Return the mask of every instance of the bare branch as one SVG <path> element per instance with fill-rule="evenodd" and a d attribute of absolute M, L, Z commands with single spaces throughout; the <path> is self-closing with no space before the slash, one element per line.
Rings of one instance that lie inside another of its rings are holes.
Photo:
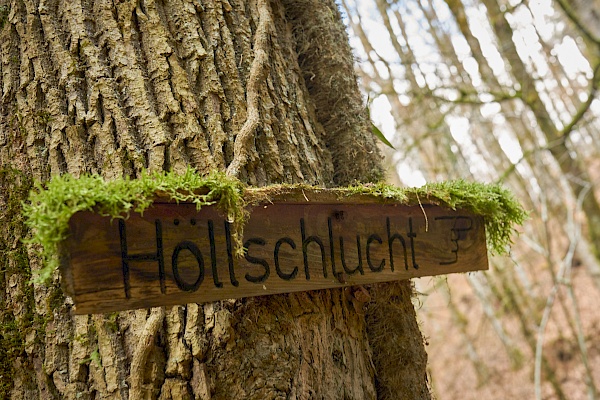
<path fill-rule="evenodd" d="M 600 38 L 596 38 L 584 25 L 575 13 L 568 2 L 564 0 L 556 0 L 556 1 L 563 11 L 569 20 L 571 20 L 573 23 L 585 37 L 596 45 L 600 46 Z"/>
<path fill-rule="evenodd" d="M 571 133 L 575 127 L 585 115 L 590 108 L 592 103 L 596 96 L 597 91 L 600 84 L 600 61 L 595 66 L 593 70 L 593 76 L 590 82 L 587 99 L 584 103 L 581 104 L 577 111 L 573 116 L 571 120 L 562 130 L 560 134 L 564 139 L 562 140 L 566 140 Z"/>

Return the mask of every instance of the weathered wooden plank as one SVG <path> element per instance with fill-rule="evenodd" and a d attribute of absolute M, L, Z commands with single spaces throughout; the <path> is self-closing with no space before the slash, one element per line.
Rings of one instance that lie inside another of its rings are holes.
<path fill-rule="evenodd" d="M 78 314 L 107 312 L 119 310 L 320 289 L 405 279 L 416 277 L 487 269 L 488 265 L 483 218 L 463 211 L 455 211 L 435 206 L 405 206 L 392 204 L 332 202 L 327 203 L 311 202 L 282 202 L 257 205 L 251 211 L 249 220 L 244 229 L 244 245 L 247 249 L 245 258 L 235 258 L 230 225 L 214 207 L 204 207 L 198 212 L 193 204 L 156 203 L 141 216 L 133 213 L 128 220 L 113 219 L 88 212 L 77 213 L 70 219 L 70 238 L 65 243 L 62 270 L 66 291 L 73 297 Z"/>

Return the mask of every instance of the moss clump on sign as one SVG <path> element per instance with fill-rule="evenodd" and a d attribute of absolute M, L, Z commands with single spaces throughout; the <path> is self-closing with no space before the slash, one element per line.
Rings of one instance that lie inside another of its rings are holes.
<path fill-rule="evenodd" d="M 243 255 L 242 239 L 244 223 L 247 217 L 246 206 L 260 202 L 267 202 L 272 199 L 292 196 L 309 201 L 305 194 L 326 193 L 342 201 L 354 197 L 374 197 L 384 202 L 391 202 L 408 205 L 431 204 L 456 209 L 465 209 L 485 218 L 489 250 L 495 253 L 503 253 L 510 242 L 514 224 L 521 224 L 526 217 L 525 212 L 510 192 L 498 185 L 489 185 L 459 180 L 425 185 L 420 188 L 401 188 L 384 184 L 369 184 L 333 189 L 323 189 L 302 185 L 276 185 L 264 188 L 245 188 L 241 182 L 220 172 L 201 177 L 190 168 L 182 175 L 171 173 L 144 174 L 138 179 L 123 179 L 107 181 L 97 175 L 87 175 L 76 178 L 70 175 L 56 176 L 43 186 L 38 184 L 30 195 L 30 203 L 24 206 L 27 224 L 34 231 L 31 241 L 43 245 L 44 268 L 39 272 L 37 280 L 46 281 L 59 265 L 59 244 L 67 238 L 69 218 L 79 211 L 91 211 L 115 218 L 126 218 L 132 212 L 142 213 L 158 198 L 166 198 L 178 202 L 195 203 L 198 209 L 204 206 L 216 204 L 234 226 L 234 236 L 238 255 Z"/>
<path fill-rule="evenodd" d="M 44 185 L 39 184 L 31 191 L 28 204 L 24 205 L 24 213 L 27 219 L 26 224 L 33 230 L 33 236 L 30 242 L 41 244 L 44 266 L 34 279 L 46 282 L 59 265 L 59 244 L 68 236 L 68 224 L 71 216 L 80 211 L 93 211 L 99 214 L 116 218 L 127 218 L 131 212 L 143 213 L 158 196 L 172 201 L 194 203 L 199 209 L 203 206 L 216 204 L 234 225 L 234 241 L 241 242 L 241 227 L 246 219 L 242 197 L 243 187 L 239 181 L 219 172 L 202 177 L 189 168 L 184 174 L 166 173 L 144 174 L 138 179 L 120 179 L 108 181 L 97 175 L 86 175 L 76 178 L 68 174 L 54 177 Z"/>
<path fill-rule="evenodd" d="M 488 249 L 494 254 L 504 254 L 511 243 L 511 237 L 514 232 L 514 226 L 522 224 L 528 215 L 510 191 L 498 184 L 486 184 L 461 180 L 427 184 L 418 188 L 400 188 L 382 183 L 370 185 L 353 186 L 342 190 L 350 194 L 367 194 L 409 205 L 430 204 L 442 206 L 454 209 L 462 209 L 470 211 L 477 215 L 484 216 Z"/>

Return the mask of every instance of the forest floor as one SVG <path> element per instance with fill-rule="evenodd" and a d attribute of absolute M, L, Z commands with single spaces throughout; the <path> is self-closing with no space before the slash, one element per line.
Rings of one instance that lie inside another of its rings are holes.
<path fill-rule="evenodd" d="M 423 334 L 426 340 L 429 359 L 430 382 L 436 400 L 535 399 L 534 370 L 535 353 L 524 338 L 521 321 L 508 311 L 500 316 L 505 331 L 521 354 L 521 358 L 511 358 L 483 311 L 481 304 L 471 287 L 465 274 L 455 274 L 440 278 L 421 278 L 415 281 L 417 291 L 429 293 L 416 297 L 415 303 Z M 585 378 L 585 370 L 578 344 L 566 322 L 559 299 L 569 303 L 566 290 L 559 290 L 545 334 L 543 353 L 556 374 L 556 380 L 568 400 L 588 399 Z M 596 385 L 600 382 L 600 292 L 593 284 L 587 272 L 580 266 L 573 269 L 572 277 L 581 317 L 590 366 Z M 543 400 L 559 399 L 543 372 L 541 391 Z M 466 324 L 461 330 L 461 323 L 449 309 L 448 292 Z M 536 288 L 543 303 L 551 290 L 551 284 Z M 533 341 L 537 340 L 536 328 L 541 321 L 529 321 L 528 326 L 533 329 Z M 502 305 L 495 304 L 495 311 L 502 310 Z"/>

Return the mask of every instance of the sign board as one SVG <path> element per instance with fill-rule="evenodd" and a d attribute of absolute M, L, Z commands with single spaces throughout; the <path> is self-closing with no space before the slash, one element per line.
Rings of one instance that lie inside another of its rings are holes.
<path fill-rule="evenodd" d="M 488 269 L 483 217 L 430 205 L 408 206 L 370 202 L 350 203 L 316 199 L 309 201 L 283 201 L 256 205 L 250 211 L 250 217 L 244 228 L 243 241 L 246 251 L 244 257 L 235 257 L 232 236 L 232 226 L 214 206 L 204 207 L 198 211 L 193 204 L 155 203 L 141 215 L 133 214 L 127 219 L 113 219 L 90 212 L 78 212 L 70 219 L 70 236 L 64 244 L 64 254 L 61 268 L 66 291 L 74 300 L 77 314 L 107 312 L 146 307 L 206 302 L 225 299 L 330 288 L 406 279 L 416 277 Z"/>

